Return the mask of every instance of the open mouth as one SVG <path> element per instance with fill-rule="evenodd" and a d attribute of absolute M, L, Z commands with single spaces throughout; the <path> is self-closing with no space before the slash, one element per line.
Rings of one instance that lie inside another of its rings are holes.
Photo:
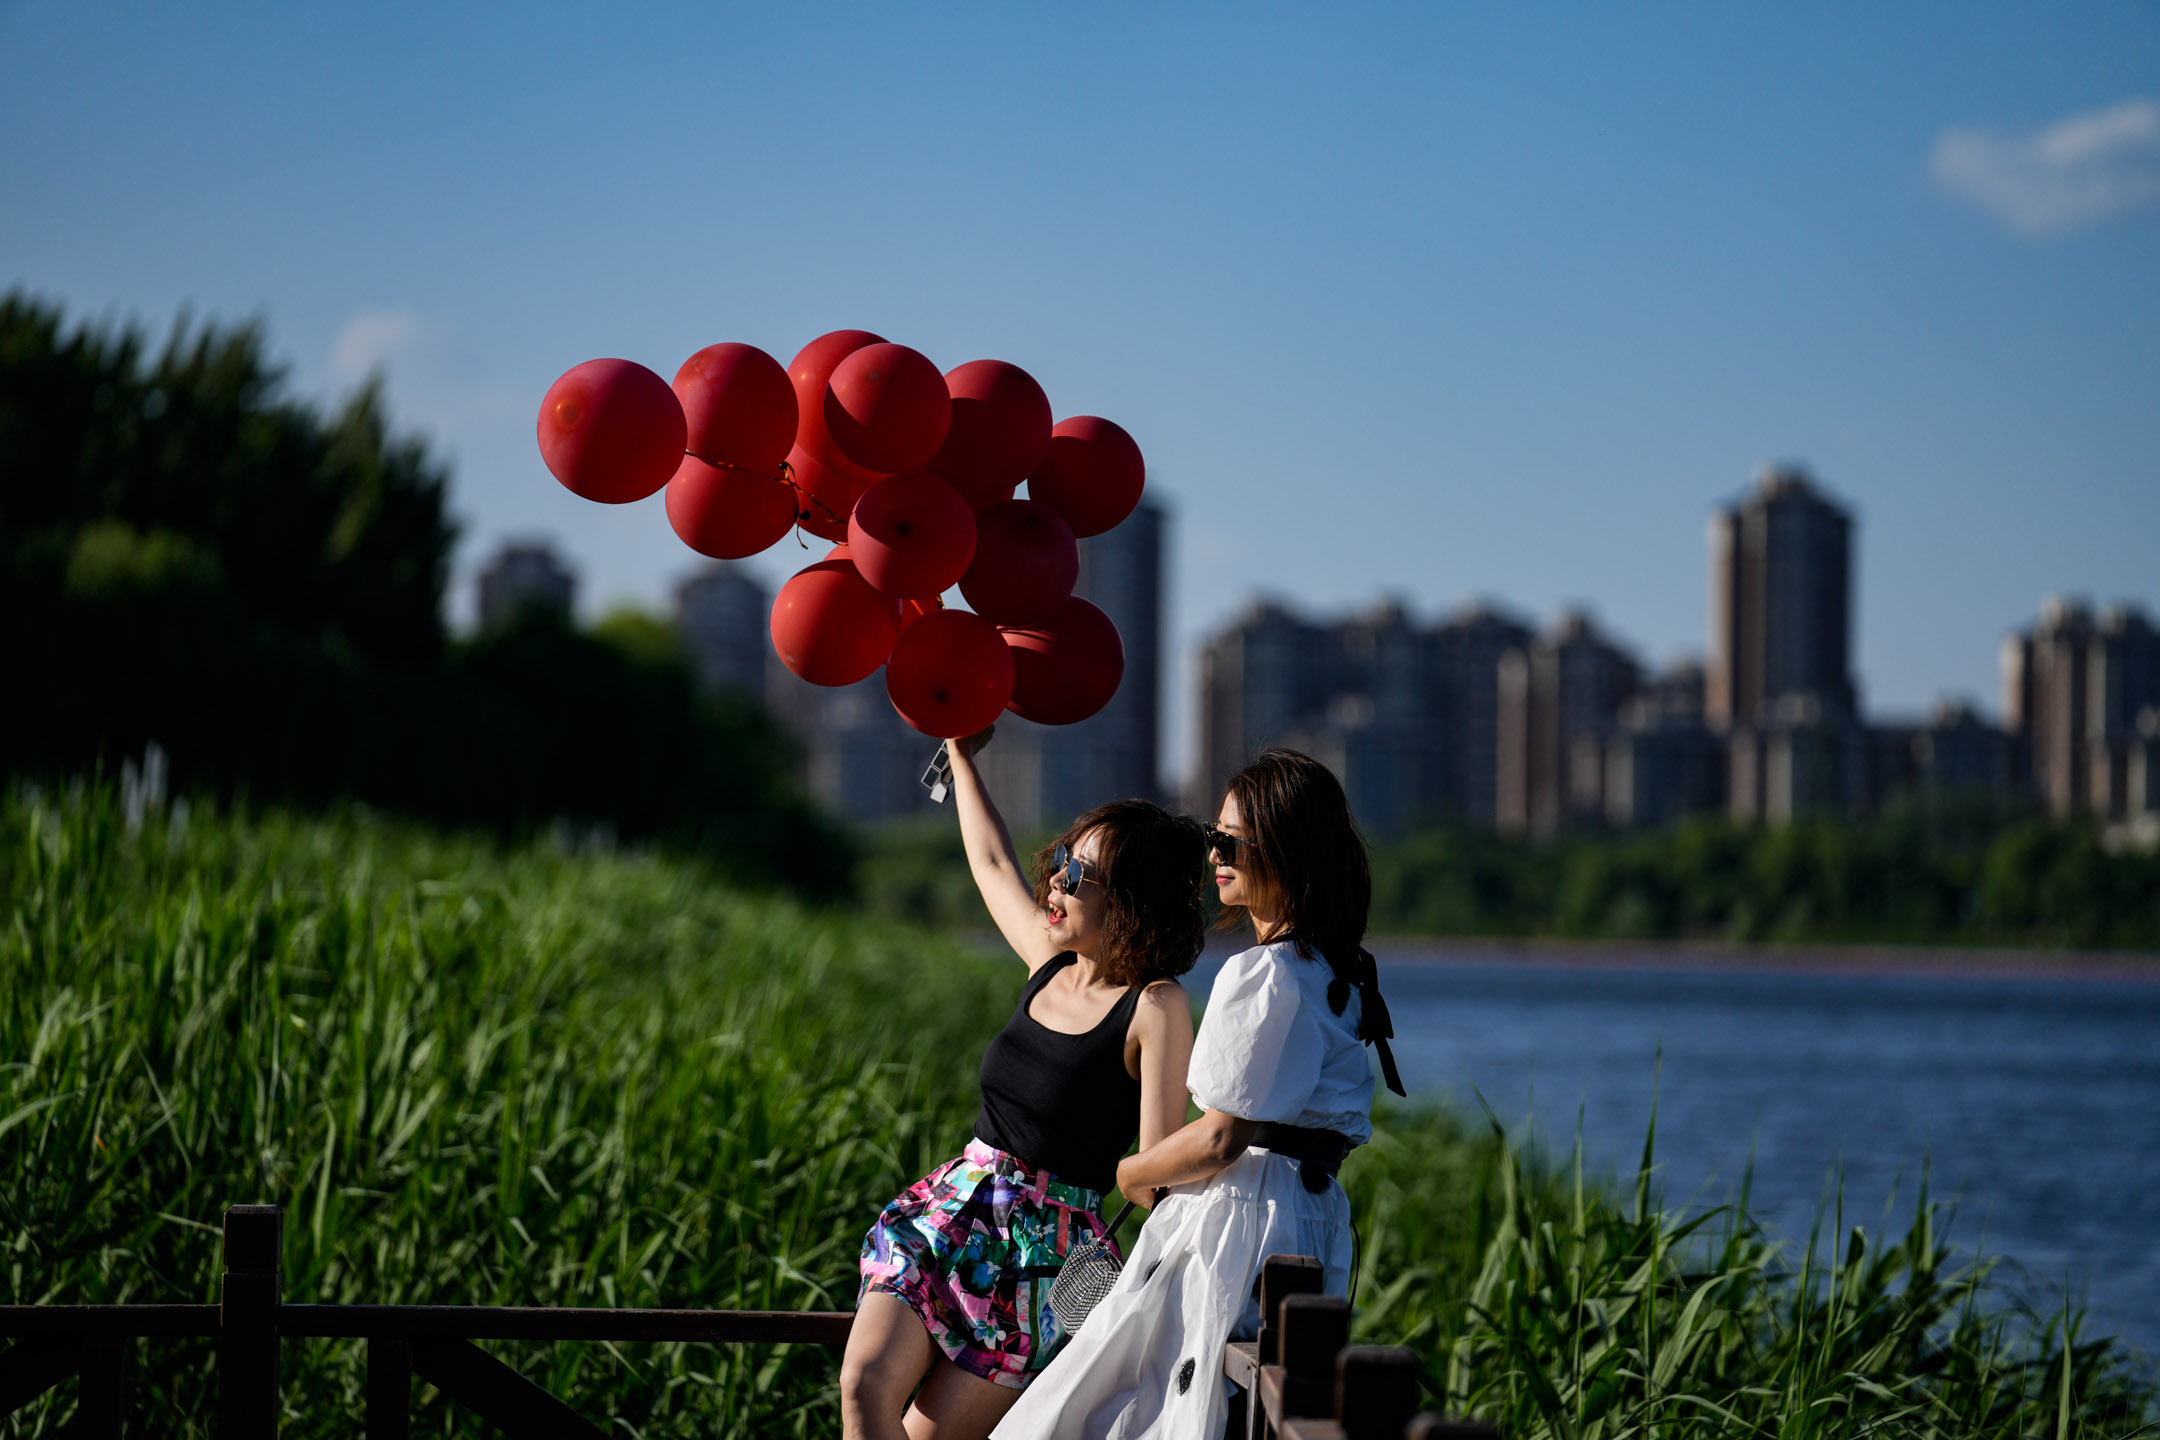
<path fill-rule="evenodd" d="M 1051 906 L 1046 909 L 1048 920 L 1052 926 L 1064 923 L 1066 917 L 1064 910 L 1056 906 Z"/>

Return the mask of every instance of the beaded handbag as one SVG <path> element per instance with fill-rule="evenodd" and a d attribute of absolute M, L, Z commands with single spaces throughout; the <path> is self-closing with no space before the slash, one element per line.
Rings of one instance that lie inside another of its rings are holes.
<path fill-rule="evenodd" d="M 1100 1236 L 1093 1237 L 1071 1248 L 1051 1287 L 1051 1309 L 1065 1338 L 1076 1334 L 1093 1309 L 1114 1285 L 1123 1266 L 1110 1241 L 1135 1206 L 1129 1200 Z"/>

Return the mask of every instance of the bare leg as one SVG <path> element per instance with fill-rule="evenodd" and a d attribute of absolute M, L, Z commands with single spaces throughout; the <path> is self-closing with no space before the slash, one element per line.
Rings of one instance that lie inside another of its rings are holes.
<path fill-rule="evenodd" d="M 1016 1402 L 1022 1392 L 985 1380 L 961 1368 L 940 1354 L 905 1418 L 908 1440 L 984 1440 L 1010 1407 Z"/>
<path fill-rule="evenodd" d="M 889 1292 L 871 1291 L 863 1296 L 852 1326 L 843 1359 L 840 1385 L 843 1434 L 846 1440 L 901 1440 L 909 1433 L 902 1425 L 910 1394 L 935 1360 L 943 1361 L 921 1320 L 905 1302 Z"/>

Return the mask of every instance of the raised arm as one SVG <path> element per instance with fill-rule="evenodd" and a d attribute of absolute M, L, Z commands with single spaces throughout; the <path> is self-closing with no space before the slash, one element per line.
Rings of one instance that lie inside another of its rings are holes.
<path fill-rule="evenodd" d="M 955 805 L 970 871 L 995 924 L 1031 973 L 1058 953 L 1002 817 L 991 801 L 973 757 L 989 737 L 988 733 L 948 742 Z"/>

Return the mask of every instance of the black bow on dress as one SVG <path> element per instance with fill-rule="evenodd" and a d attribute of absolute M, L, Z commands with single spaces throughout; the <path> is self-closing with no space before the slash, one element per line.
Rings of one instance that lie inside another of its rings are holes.
<path fill-rule="evenodd" d="M 1347 976 L 1330 961 L 1335 974 L 1328 987 L 1328 999 L 1333 1012 L 1339 1016 L 1343 1013 L 1352 985 L 1357 988 L 1361 997 L 1361 1015 L 1357 1038 L 1377 1049 L 1387 1089 L 1401 1097 L 1406 1095 L 1389 1043 L 1394 1034 L 1390 1012 L 1379 988 L 1376 960 L 1361 946 Z"/>

